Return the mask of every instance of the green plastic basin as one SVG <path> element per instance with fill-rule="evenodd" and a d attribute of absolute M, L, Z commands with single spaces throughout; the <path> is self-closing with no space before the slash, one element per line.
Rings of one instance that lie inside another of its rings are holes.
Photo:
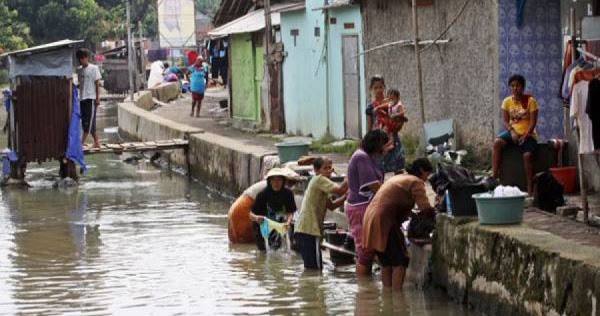
<path fill-rule="evenodd" d="M 472 195 L 475 200 L 480 224 L 498 225 L 507 224 L 516 224 L 522 222 L 524 205 L 525 201 L 525 196 L 505 197 L 497 197 L 481 196 L 488 193 L 481 193 Z"/>
<path fill-rule="evenodd" d="M 278 155 L 282 164 L 291 161 L 296 161 L 301 157 L 308 154 L 309 150 L 309 143 L 300 141 L 296 141 L 290 142 L 279 143 L 275 145 L 278 151 Z"/>

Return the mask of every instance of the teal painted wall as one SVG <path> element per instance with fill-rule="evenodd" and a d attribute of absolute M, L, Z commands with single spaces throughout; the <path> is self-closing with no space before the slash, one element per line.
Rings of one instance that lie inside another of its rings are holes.
<path fill-rule="evenodd" d="M 363 51 L 362 27 L 360 9 L 359 5 L 355 5 L 329 10 L 329 18 L 336 18 L 336 24 L 329 24 L 328 57 L 329 85 L 330 121 L 331 134 L 338 138 L 344 137 L 344 87 L 342 67 L 342 36 L 353 35 L 358 37 L 358 42 L 359 52 Z M 364 74 L 364 64 L 362 56 L 358 56 L 360 80 L 360 87 L 359 91 L 361 127 L 362 135 L 366 130 L 366 124 L 364 112 L 366 107 L 365 85 Z M 344 24 L 354 24 L 354 29 L 345 29 Z"/>
<path fill-rule="evenodd" d="M 361 18 L 359 6 L 354 6 L 330 10 L 329 15 L 337 18 L 337 25 L 331 25 L 327 35 L 325 25 L 325 13 L 321 10 L 312 10 L 323 5 L 323 0 L 306 0 L 306 10 L 281 13 L 281 32 L 284 49 L 287 54 L 283 64 L 283 92 L 286 129 L 288 133 L 307 135 L 321 138 L 328 130 L 336 138 L 344 138 L 344 105 L 342 71 L 342 35 L 358 35 L 359 50 L 362 50 L 362 35 Z M 361 110 L 363 113 L 366 101 L 364 85 L 364 64 L 360 58 L 360 72 L 361 76 L 360 89 Z M 354 23 L 355 28 L 350 30 L 344 30 L 344 23 Z M 292 30 L 298 30 L 299 34 L 294 38 L 291 34 Z M 315 28 L 319 28 L 320 36 L 315 36 Z M 326 36 L 329 44 L 328 49 L 324 47 Z M 363 117 L 361 124 L 363 132 L 365 124 Z"/>
<path fill-rule="evenodd" d="M 316 137 L 324 135 L 327 130 L 326 70 L 324 44 L 324 16 L 321 11 L 313 11 L 308 8 L 308 0 L 306 11 L 296 11 L 281 14 L 281 32 L 284 49 L 287 54 L 282 65 L 283 81 L 283 94 L 286 129 L 288 133 L 307 135 L 311 134 Z M 314 33 L 315 26 L 320 28 L 321 36 L 315 38 Z M 298 30 L 299 34 L 295 39 L 291 34 L 291 30 Z"/>
<path fill-rule="evenodd" d="M 254 48 L 252 40 L 252 36 L 249 32 L 244 34 L 231 35 L 231 60 L 232 76 L 231 80 L 232 98 L 232 115 L 236 119 L 259 122 L 260 104 L 260 82 L 262 79 L 262 53 L 257 59 L 256 52 L 261 52 L 262 48 Z"/>

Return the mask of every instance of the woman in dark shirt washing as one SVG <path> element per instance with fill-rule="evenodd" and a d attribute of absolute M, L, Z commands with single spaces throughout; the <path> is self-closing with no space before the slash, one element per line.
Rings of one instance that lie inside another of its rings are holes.
<path fill-rule="evenodd" d="M 267 175 L 267 187 L 258 194 L 251 209 L 250 218 L 253 222 L 253 229 L 255 236 L 256 244 L 259 250 L 263 251 L 266 250 L 265 243 L 260 231 L 260 224 L 266 219 L 272 220 L 280 223 L 284 223 L 289 226 L 291 222 L 293 213 L 297 210 L 293 194 L 290 189 L 285 187 L 286 181 L 286 172 L 279 168 L 273 168 Z M 270 248 L 276 249 L 281 246 L 281 236 L 274 231 L 269 234 L 268 243 Z"/>

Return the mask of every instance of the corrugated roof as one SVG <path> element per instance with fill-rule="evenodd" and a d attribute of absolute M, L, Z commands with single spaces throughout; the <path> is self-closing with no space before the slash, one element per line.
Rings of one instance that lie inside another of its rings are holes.
<path fill-rule="evenodd" d="M 290 7 L 279 10 L 280 13 L 290 12 L 304 10 L 306 6 L 304 1 L 300 3 L 297 3 L 293 5 L 290 6 Z"/>
<path fill-rule="evenodd" d="M 72 40 L 67 39 L 59 41 L 45 44 L 25 49 L 16 51 L 9 52 L 2 54 L 2 57 L 12 55 L 28 55 L 45 52 L 60 49 L 66 47 L 72 46 L 83 42 L 83 40 Z"/>
<path fill-rule="evenodd" d="M 347 6 L 354 4 L 354 0 L 329 0 L 327 5 L 325 5 L 321 7 L 314 8 L 313 11 L 321 10 L 332 9 Z"/>
<path fill-rule="evenodd" d="M 249 13 L 220 27 L 214 29 L 207 34 L 214 38 L 221 37 L 233 34 L 250 33 L 265 29 L 265 16 L 264 9 L 260 9 Z M 292 3 L 290 4 L 278 4 L 271 6 L 271 22 L 274 26 L 280 24 L 280 11 L 299 5 L 296 3 Z"/>

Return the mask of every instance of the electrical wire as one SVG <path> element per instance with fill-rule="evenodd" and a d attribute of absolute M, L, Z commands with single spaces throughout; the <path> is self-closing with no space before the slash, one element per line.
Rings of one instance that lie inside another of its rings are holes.
<path fill-rule="evenodd" d="M 472 0 L 465 0 L 465 1 L 463 5 L 458 13 L 451 22 L 442 33 L 440 33 L 438 37 L 430 44 L 418 51 L 421 53 L 427 50 L 437 43 L 449 30 L 458 20 L 465 10 L 467 6 L 471 1 Z"/>

